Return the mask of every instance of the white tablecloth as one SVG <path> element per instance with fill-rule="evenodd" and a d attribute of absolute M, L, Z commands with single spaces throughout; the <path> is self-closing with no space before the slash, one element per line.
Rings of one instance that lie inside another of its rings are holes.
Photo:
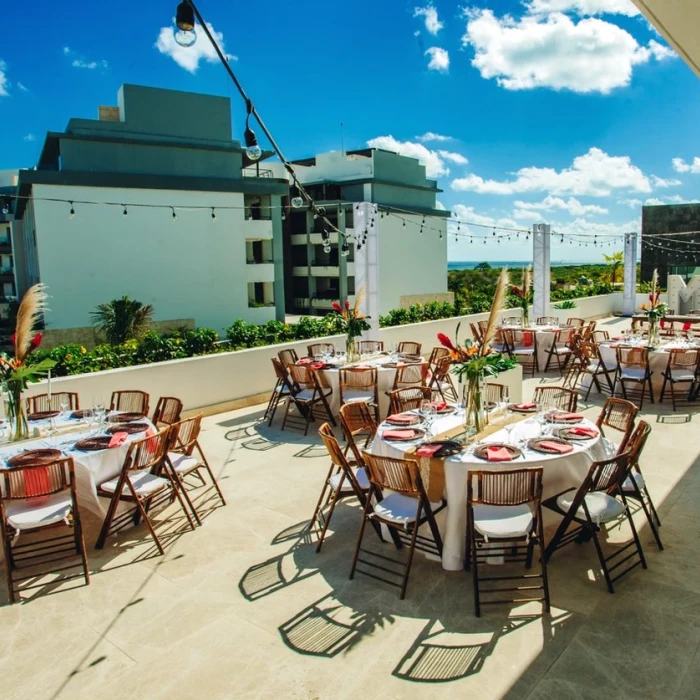
<path fill-rule="evenodd" d="M 574 451 L 565 455 L 547 455 L 525 450 L 523 456 L 510 462 L 500 463 L 489 463 L 469 454 L 448 458 L 445 462 L 445 498 L 448 506 L 436 516 L 443 540 L 442 566 L 447 570 L 459 570 L 463 568 L 466 534 L 467 480 L 469 471 L 475 469 L 510 469 L 522 466 L 543 466 L 543 498 L 547 498 L 568 488 L 580 485 L 593 462 L 614 456 L 616 449 L 612 442 L 599 438 L 574 445 Z M 373 454 L 394 457 L 402 457 L 405 449 L 416 443 L 387 443 L 378 436 L 367 451 Z M 512 429 L 511 443 L 539 436 L 542 427 L 531 418 L 516 424 Z M 456 426 L 463 420 L 463 416 L 455 414 L 435 421 L 431 434 L 436 435 Z M 484 442 L 505 442 L 507 437 L 505 430 L 501 430 L 487 437 Z M 595 427 L 590 421 L 584 420 L 581 425 Z M 378 435 L 389 426 L 381 425 Z M 546 524 L 548 519 L 548 513 L 544 513 Z"/>
<path fill-rule="evenodd" d="M 77 492 L 79 506 L 87 509 L 100 517 L 104 517 L 109 503 L 108 499 L 97 497 L 97 486 L 119 474 L 131 440 L 144 437 L 145 432 L 129 435 L 126 442 L 117 447 L 98 451 L 82 451 L 71 448 L 75 442 L 86 437 L 105 434 L 102 428 L 99 429 L 85 425 L 84 429 L 75 432 L 57 434 L 50 438 L 45 436 L 19 443 L 10 443 L 0 446 L 0 468 L 8 468 L 7 459 L 26 450 L 40 448 L 52 448 L 61 449 L 66 457 L 73 457 Z M 58 429 L 81 425 L 81 422 L 68 420 L 57 421 Z M 46 427 L 46 422 L 29 422 L 30 430 L 36 426 Z M 151 421 L 145 418 L 141 422 L 145 422 L 152 426 Z"/>
<path fill-rule="evenodd" d="M 554 341 L 555 335 L 559 327 L 547 326 L 533 326 L 525 329 L 515 326 L 504 326 L 503 330 L 509 330 L 531 332 L 536 335 L 538 361 L 539 367 L 539 371 L 543 372 L 549 356 L 548 352 Z M 550 370 L 557 370 L 558 366 L 554 357 L 550 364 Z"/>

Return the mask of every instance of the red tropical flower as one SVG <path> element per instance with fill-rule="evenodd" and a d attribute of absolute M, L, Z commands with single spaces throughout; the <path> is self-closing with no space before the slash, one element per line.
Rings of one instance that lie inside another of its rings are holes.
<path fill-rule="evenodd" d="M 346 299 L 345 302 L 345 309 L 348 310 L 350 309 L 350 304 L 349 300 Z"/>
<path fill-rule="evenodd" d="M 334 301 L 333 303 L 332 301 L 332 308 L 339 313 L 342 313 L 342 309 L 339 303 L 339 302 Z"/>
<path fill-rule="evenodd" d="M 448 336 L 443 333 L 437 333 L 437 337 L 441 345 L 453 351 L 457 350 Z"/>
<path fill-rule="evenodd" d="M 41 333 L 36 333 L 33 337 L 30 342 L 30 351 L 38 348 L 42 342 L 43 336 Z"/>
<path fill-rule="evenodd" d="M 13 346 L 16 346 L 16 333 L 13 333 L 10 337 L 10 339 L 12 343 Z"/>

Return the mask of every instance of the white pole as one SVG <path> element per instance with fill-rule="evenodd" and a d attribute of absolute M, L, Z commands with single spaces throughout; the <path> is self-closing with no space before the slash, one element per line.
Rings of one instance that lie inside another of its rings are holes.
<path fill-rule="evenodd" d="M 355 247 L 355 289 L 356 295 L 364 286 L 365 298 L 362 311 L 368 316 L 371 329 L 363 334 L 366 339 L 379 340 L 379 284 L 378 275 L 379 265 L 378 230 L 377 226 L 378 214 L 377 205 L 369 202 L 360 202 L 354 204 L 354 214 L 353 225 L 356 237 L 360 241 L 364 240 L 366 230 L 366 241 L 359 251 Z"/>
<path fill-rule="evenodd" d="M 636 310 L 636 290 L 638 237 L 636 233 L 626 233 L 624 240 L 624 277 L 623 300 L 623 315 L 630 317 L 633 316 Z"/>
<path fill-rule="evenodd" d="M 550 315 L 550 284 L 551 280 L 550 263 L 551 230 L 549 224 L 534 224 L 533 229 L 533 284 L 534 288 L 533 303 L 534 318 Z"/>

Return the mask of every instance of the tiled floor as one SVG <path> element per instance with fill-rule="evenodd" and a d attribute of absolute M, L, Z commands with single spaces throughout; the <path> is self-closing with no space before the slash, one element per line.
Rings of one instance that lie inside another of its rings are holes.
<path fill-rule="evenodd" d="M 261 407 L 206 418 L 203 443 L 229 504 L 211 511 L 203 526 L 172 541 L 164 557 L 155 556 L 142 527 L 111 541 L 100 553 L 92 548 L 99 523 L 86 521 L 92 581 L 88 588 L 79 581 L 38 589 L 21 604 L 7 605 L 4 586 L 0 586 L 0 695 L 4 698 L 294 698 L 602 698 L 698 698 L 700 678 L 700 475 L 696 408 L 672 412 L 647 405 L 642 416 L 654 426 L 642 465 L 661 517 L 665 551 L 659 553 L 643 518 L 637 517 L 649 566 L 621 580 L 614 595 L 606 593 L 592 546 L 574 546 L 556 553 L 550 564 L 552 615 L 543 617 L 537 604 L 488 609 L 479 620 L 472 615 L 472 586 L 466 573 L 445 573 L 437 563 L 417 558 L 406 601 L 399 601 L 395 590 L 366 578 L 347 579 L 359 516 L 356 506 L 340 505 L 321 555 L 303 533 L 327 469 L 327 460 L 315 437 L 304 438 L 259 425 Z M 627 530 L 616 528 L 608 534 L 613 541 L 627 538 Z M 596 416 L 601 402 L 594 397 L 585 413 Z M 527 396 L 540 380 L 527 380 Z"/>

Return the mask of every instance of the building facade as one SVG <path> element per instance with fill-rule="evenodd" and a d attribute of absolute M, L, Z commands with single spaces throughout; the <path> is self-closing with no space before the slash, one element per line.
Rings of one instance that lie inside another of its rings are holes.
<path fill-rule="evenodd" d="M 41 281 L 48 285 L 51 313 L 45 318 L 49 330 L 90 326 L 90 314 L 97 305 L 125 295 L 154 306 L 156 320 L 193 319 L 197 326 L 209 326 L 220 332 L 238 318 L 257 323 L 285 317 L 281 207 L 288 193 L 288 181 L 263 163 L 252 164 L 232 136 L 230 99 L 126 84 L 119 91 L 117 107 L 99 107 L 99 119 L 71 119 L 64 133 L 48 133 L 36 169 L 20 171 L 14 215 L 23 225 L 23 287 Z"/>
<path fill-rule="evenodd" d="M 336 232 L 330 235 L 330 251 L 324 250 L 324 223 L 305 208 L 291 208 L 285 222 L 284 251 L 285 296 L 288 314 L 322 314 L 328 312 L 333 301 L 352 299 L 357 291 L 355 283 L 355 237 L 362 239 L 362 231 L 354 229 L 353 206 L 355 202 L 370 202 L 379 205 L 380 213 L 375 221 L 378 252 L 379 310 L 381 314 L 419 302 L 452 299 L 447 289 L 447 220 L 450 214 L 437 206 L 438 184 L 426 178 L 425 169 L 416 159 L 379 149 L 365 149 L 351 152 L 331 152 L 295 162 L 295 169 L 300 180 L 316 204 L 324 207 L 330 223 L 350 236 L 348 256 L 341 255 L 343 241 Z M 296 193 L 291 190 L 290 201 Z"/>

